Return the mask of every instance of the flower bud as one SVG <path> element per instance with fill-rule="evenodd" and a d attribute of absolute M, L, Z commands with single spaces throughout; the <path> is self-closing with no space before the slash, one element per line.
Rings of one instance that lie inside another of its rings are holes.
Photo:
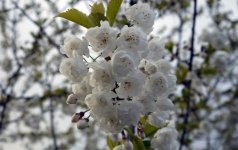
<path fill-rule="evenodd" d="M 76 104 L 77 100 L 78 100 L 75 94 L 70 94 L 67 99 L 66 102 L 68 104 Z"/>
<path fill-rule="evenodd" d="M 72 117 L 72 118 L 71 122 L 74 123 L 78 122 L 84 115 L 86 113 L 83 112 L 79 112 L 81 113 L 75 113 Z"/>

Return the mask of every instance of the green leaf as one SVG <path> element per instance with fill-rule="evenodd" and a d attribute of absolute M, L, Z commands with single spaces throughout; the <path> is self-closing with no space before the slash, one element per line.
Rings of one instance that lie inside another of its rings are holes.
<path fill-rule="evenodd" d="M 132 140 L 132 142 L 134 146 L 134 150 L 147 150 L 142 140 L 136 136 L 134 136 Z"/>
<path fill-rule="evenodd" d="M 111 150 L 116 146 L 120 144 L 119 142 L 115 141 L 113 141 L 108 135 L 106 139 L 107 140 L 107 144 L 110 149 Z"/>
<path fill-rule="evenodd" d="M 182 95 L 184 99 L 189 99 L 190 96 L 191 98 L 191 93 L 189 89 L 188 88 L 184 88 L 182 91 Z"/>
<path fill-rule="evenodd" d="M 151 150 L 151 141 L 147 139 L 148 140 L 143 140 L 143 143 L 147 150 Z"/>
<path fill-rule="evenodd" d="M 181 1 L 180 4 L 182 9 L 185 9 L 189 7 L 190 6 L 190 2 L 188 1 Z"/>
<path fill-rule="evenodd" d="M 134 137 L 135 136 L 131 130 L 132 129 L 127 128 L 123 128 L 127 131 L 127 133 L 130 137 Z"/>
<path fill-rule="evenodd" d="M 107 19 L 109 20 L 109 24 L 112 26 L 114 22 L 118 12 L 120 8 L 121 4 L 123 0 L 110 0 L 108 4 L 106 15 Z"/>
<path fill-rule="evenodd" d="M 217 73 L 217 69 L 212 67 L 206 66 L 207 67 L 202 67 L 200 70 L 201 74 L 204 75 L 215 75 Z"/>
<path fill-rule="evenodd" d="M 99 3 L 95 2 L 91 7 L 91 13 L 99 13 L 103 15 L 105 14 L 105 9 L 103 3 Z"/>
<path fill-rule="evenodd" d="M 187 66 L 180 64 L 179 64 L 176 71 L 177 83 L 182 83 L 186 78 L 189 71 L 187 67 Z"/>
<path fill-rule="evenodd" d="M 132 140 L 133 146 L 134 146 L 134 150 L 147 150 L 145 146 L 143 141 L 141 140 L 143 139 L 141 139 L 135 135 L 133 133 L 131 130 L 132 129 L 126 128 L 124 129 L 128 132 L 127 133 Z"/>
<path fill-rule="evenodd" d="M 159 128 L 152 125 L 147 122 L 145 117 L 142 117 L 140 120 L 140 122 L 144 125 L 144 129 L 143 130 L 146 136 L 146 137 L 150 137 L 154 135 L 157 131 Z"/>
<path fill-rule="evenodd" d="M 188 127 L 187 128 L 191 130 L 193 130 L 199 128 L 199 123 L 191 122 L 187 125 Z"/>
<path fill-rule="evenodd" d="M 185 128 L 187 128 L 185 124 L 181 123 L 179 123 L 176 125 L 176 129 L 180 131 L 184 129 Z"/>
<path fill-rule="evenodd" d="M 191 138 L 190 140 L 188 136 L 185 140 L 185 144 L 188 145 L 192 142 Z"/>
<path fill-rule="evenodd" d="M 160 10 L 164 9 L 169 5 L 167 1 L 160 1 L 162 2 L 158 3 L 156 7 Z"/>
<path fill-rule="evenodd" d="M 208 112 L 212 110 L 211 109 L 203 100 L 200 100 L 196 105 L 197 109 L 202 110 L 200 109 L 204 109 L 208 111 Z"/>
<path fill-rule="evenodd" d="M 58 95 L 62 95 L 67 94 L 67 91 L 64 89 L 59 88 L 54 90 L 54 94 Z"/>
<path fill-rule="evenodd" d="M 94 26 L 100 26 L 100 21 L 103 20 L 107 20 L 107 19 L 103 14 L 97 13 L 91 13 L 89 16 L 89 17 L 93 22 Z"/>
<path fill-rule="evenodd" d="M 210 8 L 211 8 L 214 3 L 214 0 L 207 0 L 207 3 Z"/>
<path fill-rule="evenodd" d="M 96 26 L 100 26 L 100 21 L 103 20 L 107 20 L 107 19 L 104 14 L 105 14 L 105 9 L 103 5 L 103 3 L 96 3 L 98 2 L 94 3 L 91 7 L 91 15 L 90 13 L 89 18 L 94 22 L 92 23 Z"/>
<path fill-rule="evenodd" d="M 76 9 L 73 8 L 66 11 L 67 12 L 60 13 L 56 16 L 61 17 L 68 20 L 83 26 L 87 28 L 93 27 L 94 25 L 92 20 L 84 13 Z"/>
<path fill-rule="evenodd" d="M 165 48 L 170 52 L 174 51 L 173 50 L 174 44 L 172 41 L 170 41 L 165 44 Z"/>
<path fill-rule="evenodd" d="M 124 27 L 123 26 L 128 24 L 128 21 L 126 17 L 124 16 L 120 17 L 122 18 L 116 20 L 117 26 L 120 28 Z"/>
<path fill-rule="evenodd" d="M 156 127 L 148 123 L 146 123 L 144 130 L 145 135 L 148 137 L 152 136 L 156 133 L 159 128 Z"/>

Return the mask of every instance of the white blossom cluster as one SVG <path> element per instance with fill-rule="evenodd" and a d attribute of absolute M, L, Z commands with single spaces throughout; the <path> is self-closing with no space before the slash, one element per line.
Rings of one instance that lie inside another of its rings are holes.
<path fill-rule="evenodd" d="M 211 44 L 212 46 L 213 47 L 218 50 L 229 49 L 230 47 L 229 48 L 229 43 L 227 39 L 228 39 L 225 34 L 218 30 L 211 30 L 213 31 L 208 30 L 204 30 L 201 36 L 200 35 L 200 40 L 203 42 L 207 44 Z"/>
<path fill-rule="evenodd" d="M 178 150 L 178 143 L 176 139 L 177 138 L 177 134 L 178 134 L 176 130 L 172 124 L 169 124 L 168 126 L 161 129 L 157 131 L 152 140 L 151 141 L 151 147 L 156 150 Z"/>
<path fill-rule="evenodd" d="M 228 68 L 228 62 L 229 58 L 228 58 L 229 56 L 227 52 L 225 51 L 217 50 L 211 57 L 211 58 L 210 62 L 212 66 L 218 69 L 218 71 L 222 72 Z"/>
<path fill-rule="evenodd" d="M 90 112 L 90 116 L 99 124 L 100 128 L 109 133 L 120 133 L 126 127 L 133 126 L 137 126 L 142 116 L 147 116 L 147 121 L 151 124 L 160 128 L 165 127 L 167 128 L 158 131 L 153 139 L 153 146 L 155 149 L 165 142 L 173 142 L 176 138 L 176 134 L 171 137 L 170 129 L 174 133 L 176 130 L 169 127 L 166 127 L 171 119 L 170 112 L 174 110 L 174 105 L 168 97 L 176 89 L 176 77 L 173 72 L 170 62 L 164 59 L 165 53 L 164 45 L 162 40 L 156 37 L 149 41 L 149 35 L 152 30 L 156 14 L 147 4 L 142 3 L 138 3 L 127 10 L 125 14 L 127 18 L 130 22 L 131 26 L 126 25 L 121 29 L 111 27 L 107 21 L 102 21 L 101 26 L 88 29 L 86 35 L 81 39 L 74 36 L 65 39 L 64 43 L 61 48 L 61 52 L 68 56 L 62 62 L 60 66 L 60 72 L 73 82 L 72 87 L 73 94 L 69 95 L 67 102 L 69 104 L 75 104 L 80 101 L 86 104 Z M 79 128 L 89 127 L 87 123 L 89 119 L 84 117 L 85 112 L 73 114 L 72 122 L 77 122 Z M 100 55 L 96 60 L 88 61 L 92 50 Z M 126 149 L 125 146 L 121 145 L 121 149 Z M 166 139 L 161 140 L 165 135 Z"/>

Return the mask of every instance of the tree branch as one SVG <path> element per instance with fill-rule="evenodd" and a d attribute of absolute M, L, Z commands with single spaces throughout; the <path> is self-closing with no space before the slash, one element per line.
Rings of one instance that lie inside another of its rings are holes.
<path fill-rule="evenodd" d="M 192 72 L 193 70 L 193 66 L 194 50 L 195 34 L 196 23 L 197 11 L 197 0 L 194 0 L 193 15 L 191 34 L 190 47 L 190 51 L 189 66 L 189 71 Z M 182 131 L 182 134 L 180 140 L 180 145 L 179 150 L 182 150 L 185 143 L 186 136 L 188 136 L 188 130 L 186 126 L 189 122 L 190 107 L 191 93 L 191 92 L 188 93 L 190 93 L 188 99 L 186 101 L 186 114 L 185 112 L 183 123 L 185 126 Z M 191 91 L 191 85 L 192 79 L 190 79 L 186 87 L 189 91 Z"/>
<path fill-rule="evenodd" d="M 50 125 L 52 138 L 53 142 L 53 146 L 54 150 L 59 150 L 57 143 L 57 139 L 55 131 L 54 120 L 54 112 L 53 101 L 51 97 L 50 99 Z"/>

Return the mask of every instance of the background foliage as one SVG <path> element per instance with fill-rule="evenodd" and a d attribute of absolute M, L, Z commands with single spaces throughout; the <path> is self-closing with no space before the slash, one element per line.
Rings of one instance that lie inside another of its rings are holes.
<path fill-rule="evenodd" d="M 58 13 L 74 7 L 87 13 L 94 1 L 78 1 L 80 0 L 62 1 L 45 0 L 39 1 L 27 0 L 29 1 L 1 0 L 0 5 L 0 20 L 1 28 L 0 41 L 1 61 L 0 74 L 0 149 L 33 149 L 76 149 L 84 148 L 88 150 L 105 149 L 106 145 L 105 135 L 98 131 L 97 127 L 88 129 L 84 131 L 79 131 L 69 122 L 74 109 L 84 110 L 85 105 L 75 106 L 69 106 L 65 104 L 66 97 L 71 91 L 67 80 L 59 74 L 58 67 L 62 57 L 59 52 L 60 45 L 66 35 L 73 34 L 79 35 L 85 30 L 76 24 L 60 19 L 54 18 Z M 176 105 L 177 121 L 177 128 L 179 132 L 180 149 L 213 149 L 236 150 L 238 146 L 238 121 L 237 117 L 238 97 L 238 60 L 238 18 L 237 14 L 238 2 L 234 0 L 230 0 L 227 4 L 226 0 L 183 0 L 179 1 L 173 0 L 157 0 L 149 1 L 143 0 L 159 11 L 158 20 L 154 27 L 154 35 L 163 37 L 166 42 L 166 47 L 175 68 L 178 81 L 177 93 L 170 97 Z M 221 64 L 213 61 L 214 54 L 218 51 L 224 51 L 229 53 Z M 96 9 L 91 18 L 105 20 L 98 12 L 104 12 L 108 18 L 115 19 L 102 9 Z M 135 0 L 124 0 L 120 11 L 124 11 L 128 6 L 138 2 Z M 114 25 L 121 26 L 126 22 L 124 17 L 119 14 Z M 96 26 L 95 22 L 88 20 L 90 26 Z M 80 13 L 81 17 L 87 15 Z"/>

